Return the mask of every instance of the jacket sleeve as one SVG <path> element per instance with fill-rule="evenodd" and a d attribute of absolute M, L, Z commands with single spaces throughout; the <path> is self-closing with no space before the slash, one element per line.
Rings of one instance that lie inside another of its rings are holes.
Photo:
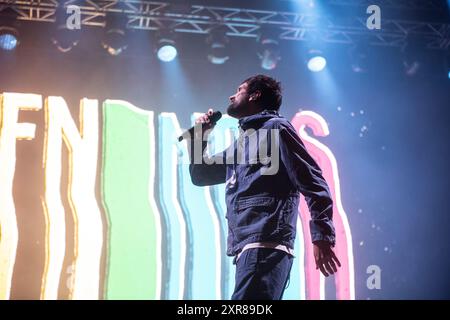
<path fill-rule="evenodd" d="M 310 229 L 312 242 L 323 240 L 329 242 L 333 247 L 335 244 L 335 232 L 332 220 L 333 212 L 333 200 L 327 184 L 318 165 L 308 152 L 300 138 L 292 126 L 280 127 L 280 147 L 281 159 L 286 166 L 287 172 L 292 173 L 291 178 L 294 185 L 304 196 L 311 214 Z"/>
<path fill-rule="evenodd" d="M 224 161 L 223 152 L 212 156 L 208 156 L 205 151 L 207 145 L 207 141 L 197 141 L 193 139 L 187 140 L 190 163 L 189 168 L 191 179 L 194 185 L 199 186 L 205 186 L 223 183 L 226 181 L 226 165 Z"/>

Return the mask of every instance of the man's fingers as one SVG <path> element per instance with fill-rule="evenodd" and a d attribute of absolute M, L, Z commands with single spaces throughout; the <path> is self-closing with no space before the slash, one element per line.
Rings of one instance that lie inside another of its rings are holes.
<path fill-rule="evenodd" d="M 197 123 L 195 124 L 204 123 L 206 119 L 206 115 L 204 115 L 200 116 L 199 118 L 197 118 L 195 122 Z"/>
<path fill-rule="evenodd" d="M 208 123 L 210 122 L 210 118 L 209 117 L 213 114 L 213 110 L 211 107 L 207 112 L 198 118 L 197 118 L 195 122 L 196 124 L 203 123 Z"/>
<path fill-rule="evenodd" d="M 329 275 L 325 269 L 323 264 L 321 262 L 319 265 L 320 270 L 325 277 L 328 277 Z"/>
<path fill-rule="evenodd" d="M 338 267 L 341 267 L 341 264 L 337 257 L 333 251 L 331 251 L 331 256 L 333 260 L 337 263 Z"/>
<path fill-rule="evenodd" d="M 340 267 L 341 265 L 333 250 L 329 247 L 323 247 L 323 248 L 318 245 L 314 246 L 314 255 L 316 266 L 316 270 L 319 268 L 323 275 L 327 277 L 337 272 L 338 268 L 336 264 Z"/>
<path fill-rule="evenodd" d="M 208 123 L 209 121 L 209 117 L 207 115 L 203 115 L 202 117 L 201 115 L 200 122 L 203 123 Z"/>
<path fill-rule="evenodd" d="M 329 260 L 325 259 L 323 263 L 323 264 L 329 275 L 330 275 L 334 273 L 332 268 L 331 267 L 329 263 Z"/>
<path fill-rule="evenodd" d="M 331 259 L 329 259 L 329 263 L 333 271 L 333 273 L 336 273 L 337 272 L 337 268 L 335 262 Z"/>

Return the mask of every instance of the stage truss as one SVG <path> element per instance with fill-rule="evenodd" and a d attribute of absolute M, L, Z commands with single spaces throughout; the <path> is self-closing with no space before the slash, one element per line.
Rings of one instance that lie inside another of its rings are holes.
<path fill-rule="evenodd" d="M 134 29 L 155 31 L 168 28 L 176 32 L 185 33 L 207 34 L 214 28 L 219 26 L 223 28 L 228 36 L 255 38 L 260 34 L 262 28 L 272 30 L 280 39 L 302 41 L 315 40 L 327 43 L 358 44 L 362 41 L 366 44 L 380 46 L 402 47 L 406 45 L 411 36 L 417 36 L 423 39 L 425 48 L 447 50 L 450 46 L 450 24 L 442 22 L 414 21 L 408 20 L 382 18 L 381 30 L 369 30 L 366 25 L 366 20 L 369 15 L 363 9 L 360 16 L 350 16 L 340 17 L 298 12 L 259 10 L 241 8 L 200 5 L 175 5 L 165 1 L 112 0 L 90 1 L 68 0 L 70 1 L 40 0 L 20 1 L 0 0 L 0 11 L 10 7 L 16 13 L 19 20 L 41 22 L 54 22 L 56 9 L 61 6 L 76 5 L 81 8 L 81 24 L 86 26 L 105 27 L 105 16 L 110 13 L 124 14 L 128 20 L 127 28 Z M 422 9 L 442 9 L 437 1 L 401 1 L 385 0 L 379 2 L 381 6 L 399 8 Z M 347 6 L 365 4 L 371 1 L 341 0 L 328 0 L 327 4 Z"/>

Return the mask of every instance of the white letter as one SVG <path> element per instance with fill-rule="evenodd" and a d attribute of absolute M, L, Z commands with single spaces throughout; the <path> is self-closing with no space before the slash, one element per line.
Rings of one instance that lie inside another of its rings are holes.
<path fill-rule="evenodd" d="M 366 274 L 371 274 L 368 278 L 366 282 L 367 287 L 369 290 L 376 289 L 381 289 L 381 270 L 379 266 L 375 265 L 369 265 L 367 269 Z"/>
<path fill-rule="evenodd" d="M 12 93 L 6 93 L 0 96 L 0 203 L 0 300 L 9 299 L 10 294 L 12 277 L 16 254 L 18 239 L 18 232 L 14 201 L 13 198 L 13 181 L 15 172 L 16 158 L 16 139 L 33 139 L 35 134 L 36 125 L 31 123 L 18 123 L 18 114 L 21 109 L 38 110 L 42 108 L 42 100 L 41 95 Z"/>
<path fill-rule="evenodd" d="M 81 29 L 81 11 L 79 6 L 75 5 L 69 5 L 67 8 L 67 14 L 71 14 L 72 15 L 68 17 L 66 21 L 66 25 L 69 30 L 80 29 Z"/>
<path fill-rule="evenodd" d="M 49 244 L 47 262 L 47 273 L 43 276 L 42 294 L 41 299 L 56 299 L 59 286 L 59 281 L 65 253 L 65 214 L 61 198 L 60 186 L 61 182 L 62 144 L 63 139 L 69 151 L 69 200 L 75 221 L 75 245 L 78 253 L 73 263 L 73 285 L 71 293 L 71 299 L 98 299 L 100 266 L 103 242 L 103 224 L 99 207 L 95 195 L 95 186 L 97 170 L 98 146 L 98 100 L 83 99 L 80 106 L 80 130 L 76 126 L 65 100 L 60 97 L 49 97 L 46 101 L 46 122 L 47 129 L 45 143 L 45 205 L 49 219 L 49 229 L 47 243 Z"/>
<path fill-rule="evenodd" d="M 370 30 L 377 29 L 381 29 L 381 10 L 379 6 L 377 5 L 371 5 L 367 8 L 366 13 L 368 14 L 372 14 L 372 15 L 368 17 L 366 24 L 367 28 Z"/>
<path fill-rule="evenodd" d="M 276 175 L 279 169 L 280 146 L 279 129 L 270 129 L 270 141 L 271 139 L 270 148 L 270 157 L 268 156 L 264 158 L 260 152 L 261 162 L 265 166 L 261 168 L 261 175 Z M 265 151 L 267 156 L 267 147 L 261 148 L 261 151 Z"/>

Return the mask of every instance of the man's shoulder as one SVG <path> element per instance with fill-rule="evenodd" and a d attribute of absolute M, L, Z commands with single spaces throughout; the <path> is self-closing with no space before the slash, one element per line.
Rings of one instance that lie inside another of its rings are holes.
<path fill-rule="evenodd" d="M 263 127 L 266 129 L 285 129 L 292 130 L 294 129 L 292 125 L 285 117 L 281 116 L 277 116 L 270 119 L 265 122 Z"/>

